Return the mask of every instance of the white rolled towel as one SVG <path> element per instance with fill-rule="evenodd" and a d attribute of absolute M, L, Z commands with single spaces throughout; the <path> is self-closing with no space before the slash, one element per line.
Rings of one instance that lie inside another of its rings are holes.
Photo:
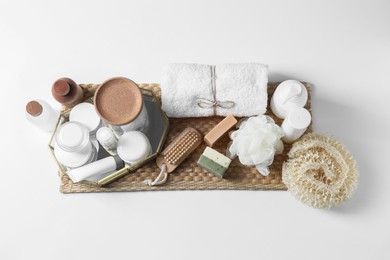
<path fill-rule="evenodd" d="M 169 117 L 204 117 L 216 115 L 221 116 L 225 116 L 229 114 L 240 117 L 264 114 L 266 112 L 267 100 L 268 66 L 256 63 L 244 63 L 240 64 L 225 64 L 214 66 L 210 65 L 192 64 L 171 64 L 164 69 L 161 85 L 162 97 L 162 107 Z"/>

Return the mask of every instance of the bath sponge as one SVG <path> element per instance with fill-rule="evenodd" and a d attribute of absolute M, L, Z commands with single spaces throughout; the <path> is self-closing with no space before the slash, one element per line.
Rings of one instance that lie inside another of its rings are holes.
<path fill-rule="evenodd" d="M 358 178 L 359 174 L 357 169 L 356 162 L 352 156 L 340 142 L 333 138 L 322 134 L 307 134 L 294 143 L 288 154 L 289 160 L 283 164 L 282 175 L 283 181 L 293 195 L 302 202 L 316 208 L 328 208 L 339 205 L 351 198 L 358 185 Z"/>

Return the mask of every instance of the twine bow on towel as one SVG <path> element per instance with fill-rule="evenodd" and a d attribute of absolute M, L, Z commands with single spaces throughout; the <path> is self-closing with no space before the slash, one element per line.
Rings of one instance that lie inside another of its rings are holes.
<path fill-rule="evenodd" d="M 211 66 L 211 89 L 213 97 L 213 100 L 208 99 L 204 98 L 198 98 L 197 101 L 197 105 L 201 108 L 213 108 L 213 115 L 215 116 L 217 111 L 216 110 L 217 107 L 219 107 L 227 109 L 231 108 L 235 106 L 235 102 L 231 101 L 218 101 L 216 97 L 216 81 L 215 70 L 215 66 Z"/>
<path fill-rule="evenodd" d="M 234 107 L 235 103 L 232 101 L 223 101 L 211 100 L 203 98 L 199 98 L 198 101 L 197 105 L 201 108 L 213 108 L 213 114 L 215 117 L 216 113 L 216 108 L 219 107 L 227 109 Z"/>

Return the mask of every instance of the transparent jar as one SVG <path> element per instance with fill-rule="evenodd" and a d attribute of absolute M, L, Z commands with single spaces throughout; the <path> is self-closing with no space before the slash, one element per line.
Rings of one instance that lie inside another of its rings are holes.
<path fill-rule="evenodd" d="M 131 122 L 128 124 L 123 125 L 119 126 L 123 129 L 124 132 L 135 131 L 140 131 L 144 133 L 146 133 L 148 129 L 148 115 L 146 107 L 144 103 L 143 103 L 141 111 L 137 117 Z"/>
<path fill-rule="evenodd" d="M 58 161 L 66 167 L 71 169 L 79 167 L 97 160 L 97 150 L 95 146 L 91 142 L 88 128 L 82 124 L 78 122 L 68 122 L 61 125 L 57 133 L 56 140 L 54 147 L 54 153 Z"/>

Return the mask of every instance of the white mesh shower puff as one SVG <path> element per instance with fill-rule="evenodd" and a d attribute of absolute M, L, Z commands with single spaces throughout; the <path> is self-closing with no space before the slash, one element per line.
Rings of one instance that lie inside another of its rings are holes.
<path fill-rule="evenodd" d="M 288 154 L 289 160 L 283 164 L 282 177 L 283 181 L 293 195 L 302 202 L 316 208 L 328 208 L 339 205 L 351 198 L 357 187 L 358 181 L 358 174 L 356 162 L 352 156 L 340 142 L 333 138 L 325 135 L 317 134 L 307 134 L 294 143 Z"/>

